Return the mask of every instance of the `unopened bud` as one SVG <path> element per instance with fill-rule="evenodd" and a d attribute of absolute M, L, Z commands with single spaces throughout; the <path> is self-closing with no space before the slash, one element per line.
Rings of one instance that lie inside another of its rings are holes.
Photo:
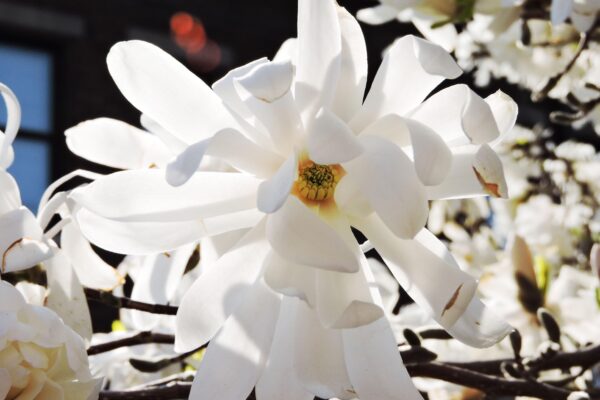
<path fill-rule="evenodd" d="M 547 333 L 550 340 L 555 343 L 560 343 L 561 332 L 560 328 L 558 324 L 552 315 L 544 308 L 540 308 L 537 313 L 538 318 L 544 327 Z"/>

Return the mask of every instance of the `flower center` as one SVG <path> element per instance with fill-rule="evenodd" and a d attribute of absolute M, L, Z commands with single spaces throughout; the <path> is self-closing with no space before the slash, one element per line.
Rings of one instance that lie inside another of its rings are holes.
<path fill-rule="evenodd" d="M 333 197 L 334 191 L 337 184 L 341 178 L 341 167 L 336 165 L 325 165 L 317 164 L 310 160 L 299 166 L 299 174 L 295 184 L 298 194 L 305 199 L 313 201 L 320 201 L 327 200 Z"/>

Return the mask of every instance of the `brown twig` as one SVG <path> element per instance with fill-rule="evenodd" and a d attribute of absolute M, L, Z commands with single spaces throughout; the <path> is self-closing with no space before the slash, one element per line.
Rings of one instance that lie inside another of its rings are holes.
<path fill-rule="evenodd" d="M 177 315 L 178 307 L 168 305 L 152 304 L 138 301 L 125 297 L 114 296 L 112 293 L 89 288 L 84 288 L 84 291 L 88 300 L 104 304 L 114 308 L 128 308 L 155 314 L 172 315 Z"/>
<path fill-rule="evenodd" d="M 150 373 L 159 371 L 171 365 L 182 361 L 199 351 L 207 347 L 208 343 L 198 348 L 193 350 L 173 357 L 164 358 L 154 361 L 132 358 L 129 361 L 132 366 L 136 369 L 142 372 Z"/>
<path fill-rule="evenodd" d="M 164 334 L 145 331 L 130 337 L 117 340 L 92 346 L 87 351 L 88 355 L 95 355 L 117 349 L 119 348 L 151 343 L 160 344 L 175 344 L 175 339 L 174 335 Z"/>

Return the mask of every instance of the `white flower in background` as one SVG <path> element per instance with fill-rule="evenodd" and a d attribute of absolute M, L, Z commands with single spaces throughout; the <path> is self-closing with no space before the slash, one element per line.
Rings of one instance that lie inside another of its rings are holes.
<path fill-rule="evenodd" d="M 5 102 L 8 113 L 7 120 L 6 132 L 0 131 L 0 274 L 29 268 L 52 256 L 53 252 L 49 245 L 47 240 L 34 215 L 22 205 L 18 186 L 12 176 L 5 171 L 11 165 L 14 158 L 13 150 L 11 145 L 14 140 L 19 128 L 21 111 L 18 101 L 13 92 L 0 82 L 0 92 Z"/>
<path fill-rule="evenodd" d="M 45 399 L 57 399 L 92 400 L 98 397 L 97 381 L 91 378 L 84 342 L 75 332 L 65 325 L 55 313 L 41 306 L 28 304 L 16 288 L 4 281 L 0 281 L 0 398 L 9 400 L 22 399 L 40 400 Z"/>
<path fill-rule="evenodd" d="M 479 0 L 472 3 L 453 0 L 380 0 L 380 5 L 360 10 L 357 14 L 357 19 L 368 24 L 379 25 L 397 19 L 402 22 L 412 22 L 424 37 L 450 51 L 454 50 L 458 35 L 454 23 L 463 22 L 471 18 L 473 13 L 494 14 L 504 11 L 505 6 L 501 0 Z"/>
<path fill-rule="evenodd" d="M 586 32 L 593 26 L 596 21 L 598 13 L 600 10 L 600 1 L 596 0 L 552 0 L 551 13 L 551 22 L 556 25 L 563 23 L 569 18 L 571 23 L 581 32 Z"/>
<path fill-rule="evenodd" d="M 418 399 L 399 357 L 391 330 L 383 315 L 379 293 L 372 286 L 371 270 L 349 227 L 361 230 L 385 259 L 392 272 L 427 313 L 456 336 L 476 346 L 488 345 L 506 334 L 510 328 L 490 315 L 474 294 L 477 282 L 460 270 L 445 246 L 423 227 L 427 218 L 427 199 L 481 195 L 505 196 L 507 191 L 499 158 L 488 144 L 513 127 L 517 106 L 500 92 L 484 100 L 463 85 L 452 86 L 422 101 L 445 78 L 457 77 L 461 72 L 449 55 L 437 45 L 409 36 L 398 40 L 389 51 L 363 104 L 367 69 L 364 39 L 356 21 L 332 1 L 300 1 L 298 39 L 288 41 L 273 62 L 263 58 L 230 72 L 211 89 L 164 52 L 145 42 L 134 41 L 115 44 L 108 57 L 109 70 L 122 92 L 150 120 L 188 146 L 167 168 L 168 185 L 161 169 L 139 169 L 110 174 L 72 192 L 70 197 L 79 207 L 75 215 L 84 234 L 94 243 L 112 251 L 128 249 L 136 254 L 154 254 L 196 242 L 199 238 L 232 232 L 242 237 L 199 278 L 183 298 L 177 321 L 176 349 L 187 352 L 211 340 L 193 387 L 192 398 L 245 398 L 255 384 L 263 398 L 290 396 L 389 398 L 401 391 Z M 204 154 L 224 160 L 239 172 L 199 171 Z M 293 381 L 294 388 L 280 386 Z"/>

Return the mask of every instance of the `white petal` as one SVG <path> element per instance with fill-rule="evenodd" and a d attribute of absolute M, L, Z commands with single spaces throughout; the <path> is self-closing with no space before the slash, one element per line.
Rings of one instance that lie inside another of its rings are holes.
<path fill-rule="evenodd" d="M 485 98 L 486 103 L 489 105 L 494 116 L 500 135 L 501 136 L 511 131 L 514 126 L 515 125 L 518 113 L 518 106 L 514 100 L 500 90 L 499 90 Z"/>
<path fill-rule="evenodd" d="M 573 5 L 573 0 L 553 0 L 551 6 L 551 20 L 553 25 L 558 25 L 564 22 L 570 15 L 572 11 Z"/>
<path fill-rule="evenodd" d="M 22 294 L 12 285 L 6 281 L 0 280 L 0 312 L 4 313 L 7 312 L 16 312 L 27 304 Z"/>
<path fill-rule="evenodd" d="M 299 110 L 290 89 L 294 75 L 294 68 L 289 60 L 281 63 L 273 62 L 261 64 L 242 77 L 234 79 L 234 83 L 242 100 L 247 108 L 258 121 L 270 137 L 273 147 L 281 154 L 285 156 L 291 152 L 300 135 L 302 128 Z"/>
<path fill-rule="evenodd" d="M 46 306 L 58 314 L 66 324 L 81 336 L 87 340 L 91 340 L 92 334 L 92 323 L 86 297 L 81 284 L 67 256 L 62 251 L 58 251 L 56 256 L 44 262 L 48 283 L 48 294 Z"/>
<path fill-rule="evenodd" d="M 236 128 L 237 124 L 220 99 L 206 84 L 171 56 L 152 44 L 141 41 L 129 41 L 118 43 L 112 47 L 107 57 L 109 72 L 124 96 L 139 110 L 186 143 L 193 143 L 208 137 L 221 129 L 229 127 Z"/>
<path fill-rule="evenodd" d="M 415 26 L 424 37 L 434 43 L 439 45 L 447 51 L 452 52 L 457 44 L 458 34 L 454 25 L 450 23 L 433 28 L 432 25 L 440 21 L 440 15 L 433 15 L 426 12 L 422 12 L 416 11 L 411 20 Z"/>
<path fill-rule="evenodd" d="M 422 399 L 403 364 L 394 336 L 388 322 L 384 317 L 366 326 L 343 330 L 344 354 L 348 373 L 357 396 L 362 400 L 395 400 L 401 398 L 405 400 L 413 399 L 418 400 Z"/>
<path fill-rule="evenodd" d="M 143 255 L 154 254 L 175 249 L 183 245 L 196 241 L 207 233 L 202 221 L 197 220 L 170 222 L 128 222 L 116 221 L 104 218 L 85 209 L 80 209 L 75 215 L 83 235 L 92 243 L 106 250 L 120 254 Z"/>
<path fill-rule="evenodd" d="M 487 348 L 499 342 L 514 329 L 504 321 L 500 319 L 476 297 L 473 297 L 464 313 L 453 326 L 447 329 L 452 336 L 462 342 L 470 346 L 478 348 Z"/>
<path fill-rule="evenodd" d="M 44 306 L 46 295 L 46 287 L 26 281 L 19 281 L 15 286 L 21 293 L 25 298 L 28 304 L 39 306 Z"/>
<path fill-rule="evenodd" d="M 270 291 L 262 282 L 258 281 L 252 288 L 238 309 L 234 312 L 214 339 L 210 343 L 196 374 L 189 399 L 194 400 L 214 399 L 227 400 L 239 400 L 247 398 L 260 377 L 266 363 L 271 346 L 279 313 L 280 301 L 279 296 Z"/>
<path fill-rule="evenodd" d="M 206 273 L 201 275 L 187 292 L 182 300 L 177 316 L 175 349 L 179 352 L 186 352 L 198 347 L 211 339 L 235 309 L 242 303 L 258 276 L 269 250 L 268 242 L 264 238 L 264 222 L 261 222 L 241 239 L 233 248 L 222 256 Z"/>
<path fill-rule="evenodd" d="M 388 114 L 380 118 L 379 118 L 360 132 L 359 135 L 373 135 L 384 138 L 394 143 L 399 147 L 402 147 L 411 145 L 410 133 L 405 118 L 395 114 Z"/>
<path fill-rule="evenodd" d="M 346 170 L 360 186 L 362 194 L 368 199 L 372 207 L 381 217 L 396 235 L 403 238 L 412 238 L 425 224 L 427 219 L 428 207 L 423 184 L 419 180 L 412 163 L 406 154 L 394 144 L 384 139 L 370 135 L 361 137 L 361 141 L 366 151 L 359 157 L 343 165 Z"/>
<path fill-rule="evenodd" d="M 479 146 L 463 146 L 452 149 L 453 155 L 453 159 L 451 169 L 446 179 L 440 185 L 427 187 L 427 195 L 429 199 L 440 199 L 465 198 L 477 196 L 490 195 L 496 197 L 508 197 L 508 191 L 501 161 L 496 153 L 487 145 Z"/>
<path fill-rule="evenodd" d="M 53 251 L 46 242 L 41 229 L 32 213 L 24 207 L 21 207 L 0 216 L 0 273 L 16 271 L 32 267 L 38 263 L 47 259 L 53 255 Z"/>
<path fill-rule="evenodd" d="M 357 12 L 357 19 L 365 23 L 373 25 L 380 25 L 391 21 L 395 19 L 398 14 L 398 10 L 394 7 L 383 4 L 378 5 L 373 7 L 362 9 Z"/>
<path fill-rule="evenodd" d="M 301 203 L 295 196 L 289 196 L 285 204 L 276 212 L 268 216 L 266 229 L 267 237 L 273 249 L 283 257 L 295 263 L 325 269 L 343 272 L 356 272 L 359 268 L 359 264 L 354 253 L 344 242 L 335 229 Z M 348 225 L 345 229 L 350 229 Z"/>
<path fill-rule="evenodd" d="M 257 208 L 261 211 L 268 214 L 276 212 L 285 202 L 289 195 L 296 177 L 297 171 L 297 157 L 293 153 L 279 168 L 277 172 L 268 180 L 261 182 L 258 189 L 257 202 Z"/>
<path fill-rule="evenodd" d="M 90 184 L 71 193 L 71 198 L 89 210 L 104 217 L 126 221 L 149 221 L 162 222 L 181 221 L 216 216 L 255 207 L 257 187 L 260 181 L 248 175 L 239 173 L 198 172 L 193 175 L 187 184 L 179 187 L 173 187 L 166 182 L 163 171 L 154 169 L 117 172 L 100 178 Z"/>
<path fill-rule="evenodd" d="M 308 115 L 313 114 L 323 106 L 328 107 L 333 100 L 338 82 L 341 60 L 342 44 L 340 26 L 335 2 L 331 0 L 307 0 L 298 2 L 298 35 L 297 44 L 298 58 L 296 66 L 295 95 L 297 101 L 303 108 L 308 110 Z"/>
<path fill-rule="evenodd" d="M 339 116 L 343 121 L 349 121 L 361 107 L 363 101 L 367 78 L 368 69 L 367 62 L 367 51 L 364 37 L 360 26 L 354 17 L 344 8 L 338 7 L 338 14 L 342 38 L 341 66 L 339 79 L 334 100 L 331 109 L 335 115 Z"/>
<path fill-rule="evenodd" d="M 445 89 L 438 92 L 425 101 L 410 117 L 428 126 L 441 135 L 446 142 L 458 141 L 466 136 L 473 144 L 480 144 L 489 142 L 497 138 L 500 133 L 496 121 L 489 104 L 467 86 L 463 84 L 458 84 Z"/>
<path fill-rule="evenodd" d="M 290 297 L 297 297 L 312 306 L 316 305 L 316 270 L 310 267 L 293 263 L 281 257 L 273 251 L 271 251 L 265 261 L 264 279 L 266 284 L 273 290 Z"/>
<path fill-rule="evenodd" d="M 5 103 L 7 114 L 7 118 L 5 132 L 0 131 L 2 134 L 0 138 L 0 168 L 6 169 L 11 165 L 14 155 L 11 145 L 15 138 L 19 128 L 21 120 L 21 110 L 19 102 L 13 91 L 4 84 L 0 83 L 0 93 Z"/>
<path fill-rule="evenodd" d="M 164 144 L 157 137 L 121 121 L 108 118 L 100 118 L 83 122 L 65 131 L 67 147 L 75 154 L 90 161 L 111 167 L 125 169 L 147 168 L 151 166 L 164 166 L 168 160 L 172 156 Z"/>
<path fill-rule="evenodd" d="M 387 52 L 375 78 L 361 110 L 352 121 L 350 125 L 355 132 L 359 132 L 380 117 L 390 113 L 403 115 L 418 106 L 434 88 L 446 78 L 456 78 L 461 74 L 461 70 L 451 56 L 441 47 L 421 39 L 408 35 L 396 41 Z"/>
<path fill-rule="evenodd" d="M 406 123 L 409 130 L 412 144 L 414 162 L 417 175 L 423 184 L 428 185 L 436 185 L 442 183 L 447 176 L 450 170 L 452 161 L 452 154 L 447 145 L 439 135 L 424 124 L 414 120 L 407 119 Z"/>
<path fill-rule="evenodd" d="M 111 266 L 106 263 L 96 254 L 75 223 L 70 223 L 62 229 L 61 236 L 61 244 L 63 251 L 71 261 L 73 267 L 76 272 L 80 282 L 87 287 L 103 290 L 111 290 L 124 283 L 124 278 Z"/>
<path fill-rule="evenodd" d="M 251 69 L 248 73 L 233 80 L 238 83 L 254 97 L 268 103 L 274 102 L 290 91 L 291 86 L 294 76 L 294 66 L 290 61 L 282 62 L 268 62 L 260 64 Z"/>
<path fill-rule="evenodd" d="M 322 108 L 317 114 L 309 127 L 307 142 L 307 146 L 310 158 L 315 162 L 319 164 L 337 164 L 349 161 L 355 158 L 361 154 L 363 150 L 361 144 L 346 124 L 334 114 Z"/>
<path fill-rule="evenodd" d="M 395 237 L 385 226 L 382 221 L 374 216 L 357 222 L 359 227 L 376 248 L 400 284 L 408 293 L 414 301 L 445 328 L 451 327 L 464 312 L 474 295 L 477 284 L 473 278 L 459 269 L 458 265 L 449 251 L 433 234 L 424 229 L 412 240 L 403 240 Z"/>
<path fill-rule="evenodd" d="M 363 271 L 352 273 L 343 273 L 332 271 L 317 270 L 317 302 L 316 309 L 321 323 L 327 328 L 338 329 L 351 328 L 368 324 L 383 316 L 383 310 L 375 304 L 371 295 L 368 284 Z"/>
<path fill-rule="evenodd" d="M 268 62 L 268 58 L 264 57 L 263 58 L 256 60 L 230 71 L 222 78 L 215 82 L 212 86 L 213 91 L 223 100 L 228 107 L 235 111 L 235 113 L 245 118 L 251 117 L 251 115 L 242 101 L 234 85 L 234 79 L 245 75 L 257 66 Z"/>
<path fill-rule="evenodd" d="M 594 24 L 596 20 L 596 12 L 586 13 L 573 12 L 570 17 L 573 24 L 578 31 L 587 33 Z"/>
<path fill-rule="evenodd" d="M 187 182 L 199 168 L 205 155 L 213 156 L 242 171 L 261 177 L 269 177 L 276 170 L 283 160 L 280 156 L 257 145 L 235 130 L 231 129 L 226 129 L 216 133 L 213 137 L 198 142 L 189 146 L 167 165 L 166 179 L 172 186 L 180 186 Z"/>
<path fill-rule="evenodd" d="M 297 63 L 297 38 L 289 38 L 284 41 L 278 50 L 272 61 L 278 62 L 282 62 L 289 61 L 294 65 L 298 64 Z"/>
<path fill-rule="evenodd" d="M 342 340 L 341 330 L 331 329 L 325 329 L 320 323 L 312 309 L 302 302 L 297 302 L 295 321 L 293 354 L 294 366 L 297 377 L 306 389 L 319 398 L 330 399 L 330 398 L 349 399 L 356 397 L 346 370 Z"/>
<path fill-rule="evenodd" d="M 303 388 L 295 374 L 293 354 L 289 354 L 294 345 L 294 322 L 296 303 L 295 299 L 283 297 L 274 337 L 269 354 L 269 358 L 262 374 L 256 385 L 256 400 L 313 400 L 314 396 Z"/>
<path fill-rule="evenodd" d="M 0 368 L 0 398 L 6 398 L 11 388 L 12 384 L 12 382 L 10 374 L 8 370 L 4 368 Z"/>
<path fill-rule="evenodd" d="M 146 114 L 141 114 L 140 119 L 140 123 L 143 128 L 149 132 L 153 134 L 160 139 L 163 144 L 174 154 L 178 153 L 182 151 L 186 148 L 188 144 L 177 137 L 160 125 Z"/>
<path fill-rule="evenodd" d="M 135 282 L 131 294 L 131 299 L 154 304 L 166 304 L 170 303 L 180 282 L 191 255 L 197 245 L 193 243 L 173 251 L 146 257 L 143 267 L 143 272 Z M 135 310 L 131 310 L 131 316 L 136 328 L 142 330 L 152 330 L 160 321 L 162 316 Z"/>
<path fill-rule="evenodd" d="M 19 189 L 17 184 L 13 177 L 9 174 L 4 171 L 0 170 L 0 215 L 8 212 L 18 208 L 21 206 L 21 201 Z"/>
<path fill-rule="evenodd" d="M 343 214 L 361 217 L 367 216 L 373 212 L 373 210 L 365 194 L 362 190 L 360 182 L 354 176 L 346 174 L 336 186 L 334 195 L 336 206 L 345 213 Z"/>

